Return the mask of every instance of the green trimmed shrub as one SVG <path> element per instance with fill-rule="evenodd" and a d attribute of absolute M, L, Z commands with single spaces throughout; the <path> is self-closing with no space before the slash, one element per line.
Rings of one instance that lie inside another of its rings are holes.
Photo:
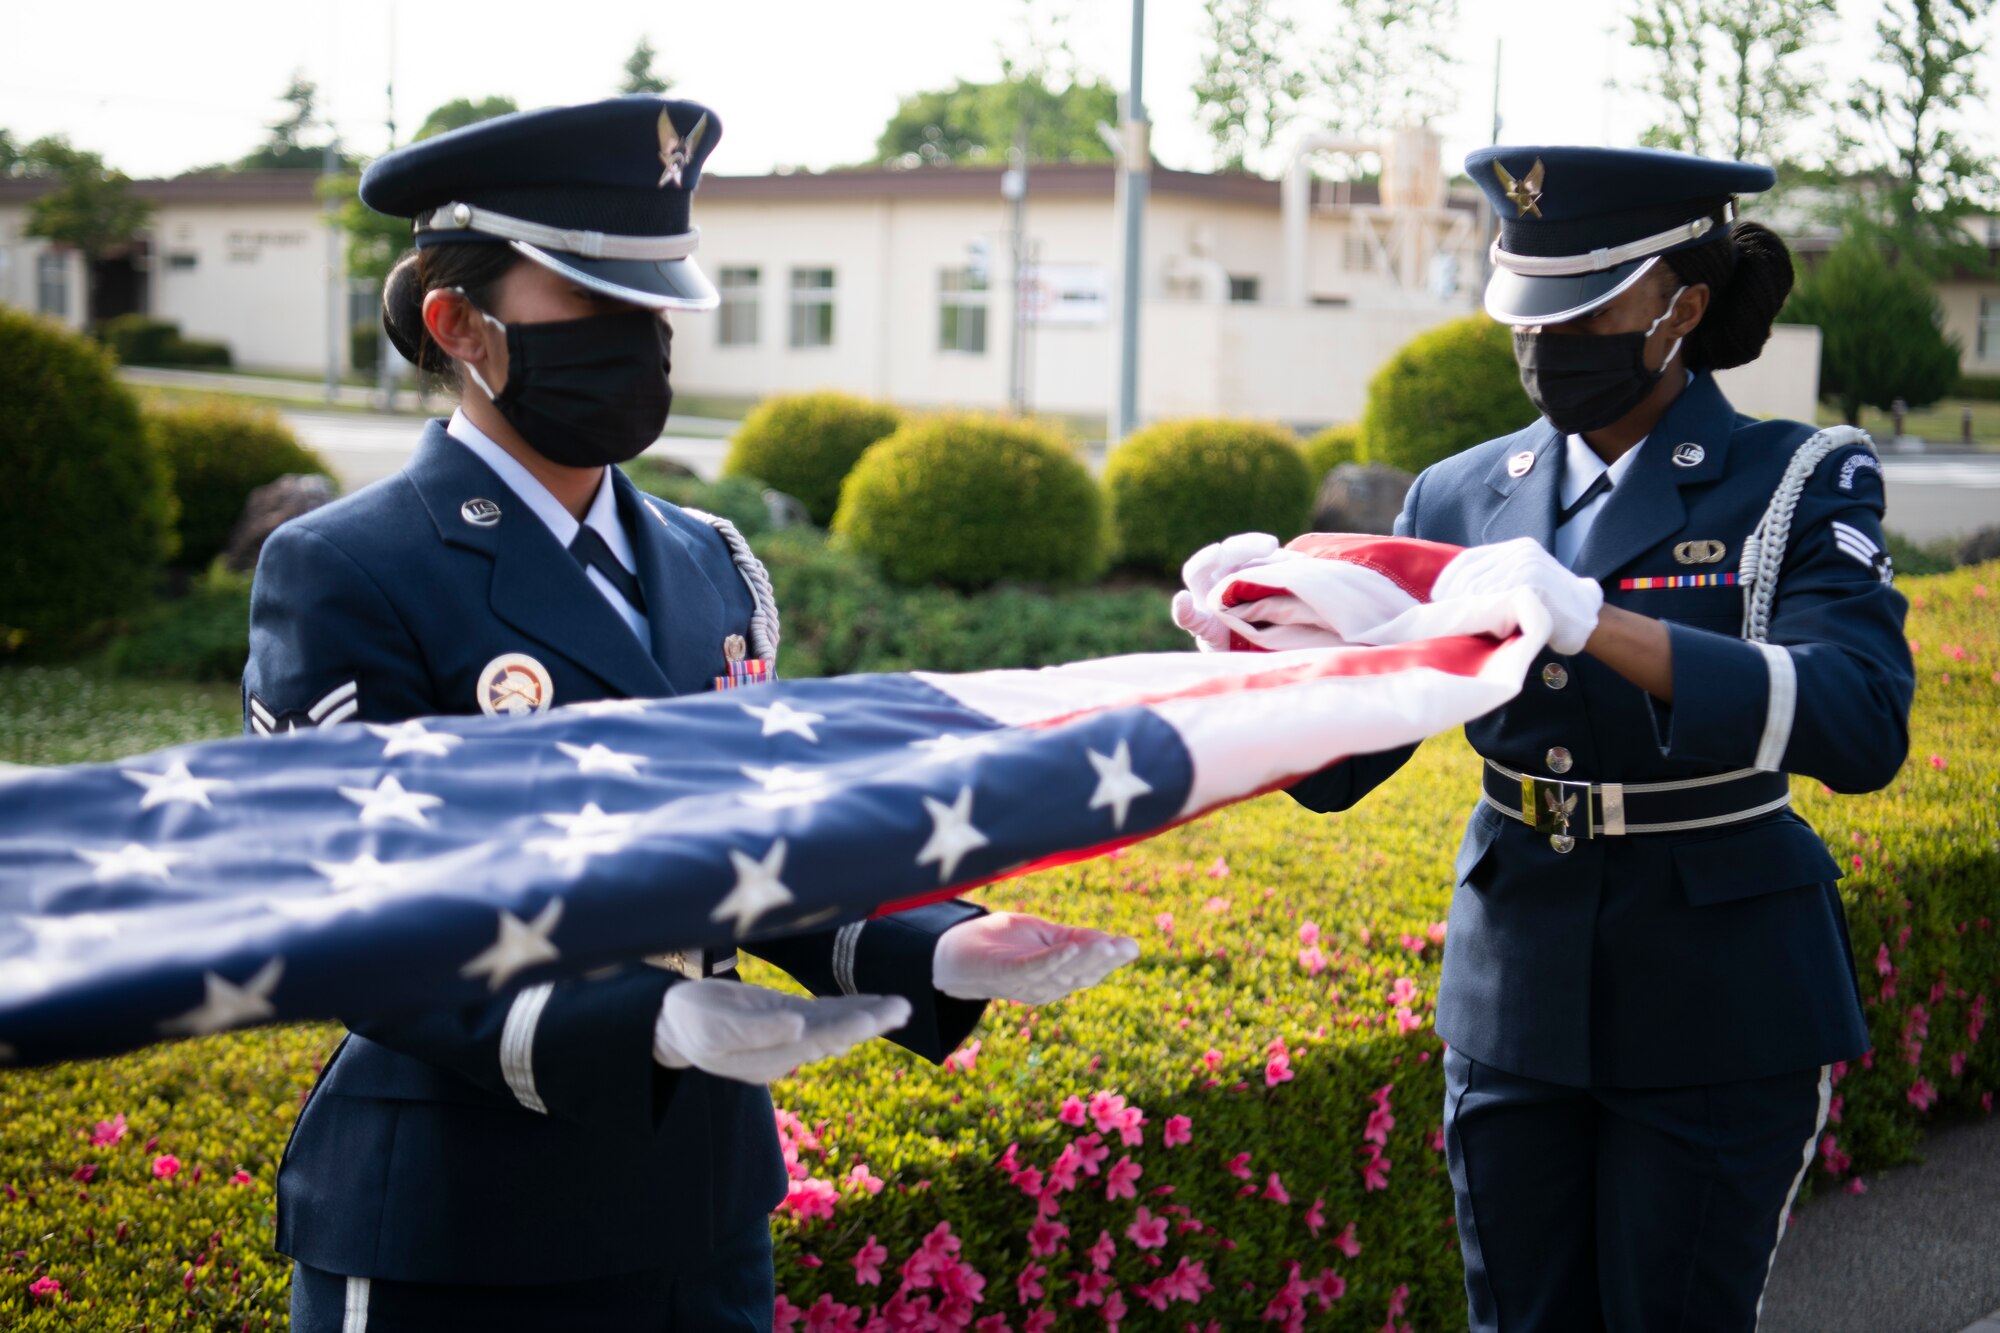
<path fill-rule="evenodd" d="M 1351 422 L 1327 427 L 1314 435 L 1304 444 L 1304 451 L 1310 473 L 1316 486 L 1336 467 L 1342 464 L 1362 461 L 1362 429 L 1359 422 Z"/>
<path fill-rule="evenodd" d="M 771 397 L 750 412 L 734 436 L 722 470 L 725 476 L 752 476 L 802 502 L 817 524 L 831 525 L 846 477 L 869 446 L 895 432 L 904 420 L 897 408 L 843 393 L 829 391 Z"/>
<path fill-rule="evenodd" d="M 141 615 L 132 629 L 110 642 L 105 662 L 114 674 L 138 679 L 234 682 L 240 680 L 247 662 L 251 575 L 231 573 L 218 561 L 192 583 L 185 597 L 157 604 Z"/>
<path fill-rule="evenodd" d="M 1031 423 L 975 414 L 945 414 L 912 422 L 868 450 L 843 486 L 834 529 L 856 549 L 878 560 L 890 581 L 908 585 L 934 581 L 974 589 L 1004 580 L 1075 584 L 1102 569 L 1102 502 L 1088 471 L 1056 432 Z"/>
<path fill-rule="evenodd" d="M 142 314 L 133 313 L 104 320 L 94 329 L 94 336 L 114 351 L 121 363 L 132 365 L 199 367 L 228 367 L 233 363 L 229 348 L 224 343 L 182 338 L 177 324 L 155 320 Z"/>
<path fill-rule="evenodd" d="M 729 476 L 710 482 L 673 472 L 644 456 L 622 466 L 639 489 L 682 507 L 698 509 L 729 520 L 748 538 L 755 538 L 771 530 L 770 514 L 762 498 L 766 486 L 756 478 L 741 475 Z"/>
<path fill-rule="evenodd" d="M 1953 398 L 1977 401 L 2000 401 L 2000 375 L 1981 375 L 1961 374 L 1949 395 Z"/>
<path fill-rule="evenodd" d="M 1371 379 L 1362 423 L 1363 447 L 1360 462 L 1383 463 L 1414 473 L 1477 444 L 1520 429 L 1535 419 L 1536 413 L 1522 391 L 1509 330 L 1481 313 L 1445 323 L 1416 336 L 1389 359 Z"/>
<path fill-rule="evenodd" d="M 168 461 L 179 506 L 180 564 L 199 569 L 221 553 L 251 491 L 289 474 L 332 474 L 327 463 L 318 453 L 302 445 L 274 412 L 242 407 L 224 400 L 209 400 L 181 405 L 155 406 L 144 409 L 146 432 L 153 447 Z"/>
<path fill-rule="evenodd" d="M 114 358 L 100 346 L 26 312 L 0 307 L 0 404 L 4 404 L 7 481 L 0 494 L 0 653 L 31 646 L 61 651 L 79 646 L 109 621 L 144 605 L 151 597 L 162 565 L 174 553 L 176 505 L 166 461 L 148 445 L 136 399 L 116 379 Z"/>
<path fill-rule="evenodd" d="M 1312 476 L 1295 437 L 1281 426 L 1218 417 L 1158 423 L 1136 431 L 1109 456 L 1104 474 L 1121 562 L 1174 575 L 1188 556 L 1208 544 L 1243 531 L 1266 531 L 1286 540 L 1305 529 L 1318 477 Z"/>

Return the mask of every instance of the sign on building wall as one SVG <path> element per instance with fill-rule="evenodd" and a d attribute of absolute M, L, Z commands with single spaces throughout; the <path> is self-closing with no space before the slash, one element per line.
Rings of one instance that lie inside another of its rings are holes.
<path fill-rule="evenodd" d="M 1051 326 L 1085 326 L 1101 324 L 1108 318 L 1110 291 L 1109 274 L 1104 266 L 1093 264 L 1042 264 L 1024 268 L 1021 295 L 1021 315 L 1026 322 Z"/>

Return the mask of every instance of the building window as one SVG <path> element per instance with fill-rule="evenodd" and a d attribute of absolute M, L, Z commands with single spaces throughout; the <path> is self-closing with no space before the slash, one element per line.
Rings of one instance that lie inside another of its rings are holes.
<path fill-rule="evenodd" d="M 832 346 L 834 338 L 835 271 L 830 268 L 796 268 L 791 271 L 790 294 L 789 346 L 795 349 Z"/>
<path fill-rule="evenodd" d="M 753 266 L 720 268 L 718 288 L 720 294 L 718 340 L 720 346 L 755 346 L 759 339 L 760 269 Z"/>
<path fill-rule="evenodd" d="M 1256 303 L 1260 298 L 1260 283 L 1258 277 L 1250 276 L 1229 275 L 1229 300 L 1234 303 Z"/>
<path fill-rule="evenodd" d="M 983 355 L 987 345 L 987 322 L 988 280 L 985 274 L 968 267 L 941 270 L 939 289 L 939 351 Z"/>
<path fill-rule="evenodd" d="M 2000 361 L 2000 297 L 1981 297 L 1976 341 L 1977 348 L 1976 356 L 1979 361 Z"/>
<path fill-rule="evenodd" d="M 1377 251 L 1372 235 L 1362 231 L 1349 231 L 1344 238 L 1343 251 L 1344 267 L 1350 271 L 1373 271 L 1377 265 Z"/>
<path fill-rule="evenodd" d="M 167 255 L 167 265 L 170 270 L 189 271 L 196 269 L 198 264 L 198 255 L 194 253 L 178 252 Z"/>
<path fill-rule="evenodd" d="M 37 310 L 42 313 L 63 317 L 68 314 L 68 268 L 66 255 L 45 250 L 37 258 Z"/>

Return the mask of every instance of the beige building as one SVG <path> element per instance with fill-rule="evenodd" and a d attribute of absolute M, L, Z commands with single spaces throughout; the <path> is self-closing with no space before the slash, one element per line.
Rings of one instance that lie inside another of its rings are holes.
<path fill-rule="evenodd" d="M 270 171 L 133 182 L 132 194 L 153 206 L 149 230 L 87 269 L 82 255 L 25 234 L 29 204 L 48 187 L 39 180 L 0 180 L 0 302 L 43 312 L 79 329 L 91 314 L 100 319 L 132 311 L 177 324 L 186 338 L 220 341 L 230 347 L 236 365 L 319 375 L 325 370 L 329 340 L 344 365 L 352 300 L 345 293 L 342 246 L 330 243 L 314 172 Z M 92 309 L 85 312 L 87 277 Z"/>

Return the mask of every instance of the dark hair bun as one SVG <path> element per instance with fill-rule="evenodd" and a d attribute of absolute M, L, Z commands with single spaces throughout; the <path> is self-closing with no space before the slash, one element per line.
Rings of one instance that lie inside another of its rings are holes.
<path fill-rule="evenodd" d="M 1720 246 L 1703 246 L 1666 256 L 1669 267 L 1686 283 L 1707 283 L 1712 291 L 1706 316 L 1686 340 L 1685 362 L 1693 370 L 1718 370 L 1754 361 L 1768 340 L 1776 316 L 1791 291 L 1794 280 L 1793 262 L 1784 241 L 1771 229 L 1756 221 L 1738 220 L 1729 230 L 1726 251 Z"/>
<path fill-rule="evenodd" d="M 424 371 L 441 372 L 448 369 L 448 364 L 425 330 L 422 311 L 424 288 L 417 250 L 405 252 L 384 281 L 382 323 L 389 340 L 403 357 Z"/>

